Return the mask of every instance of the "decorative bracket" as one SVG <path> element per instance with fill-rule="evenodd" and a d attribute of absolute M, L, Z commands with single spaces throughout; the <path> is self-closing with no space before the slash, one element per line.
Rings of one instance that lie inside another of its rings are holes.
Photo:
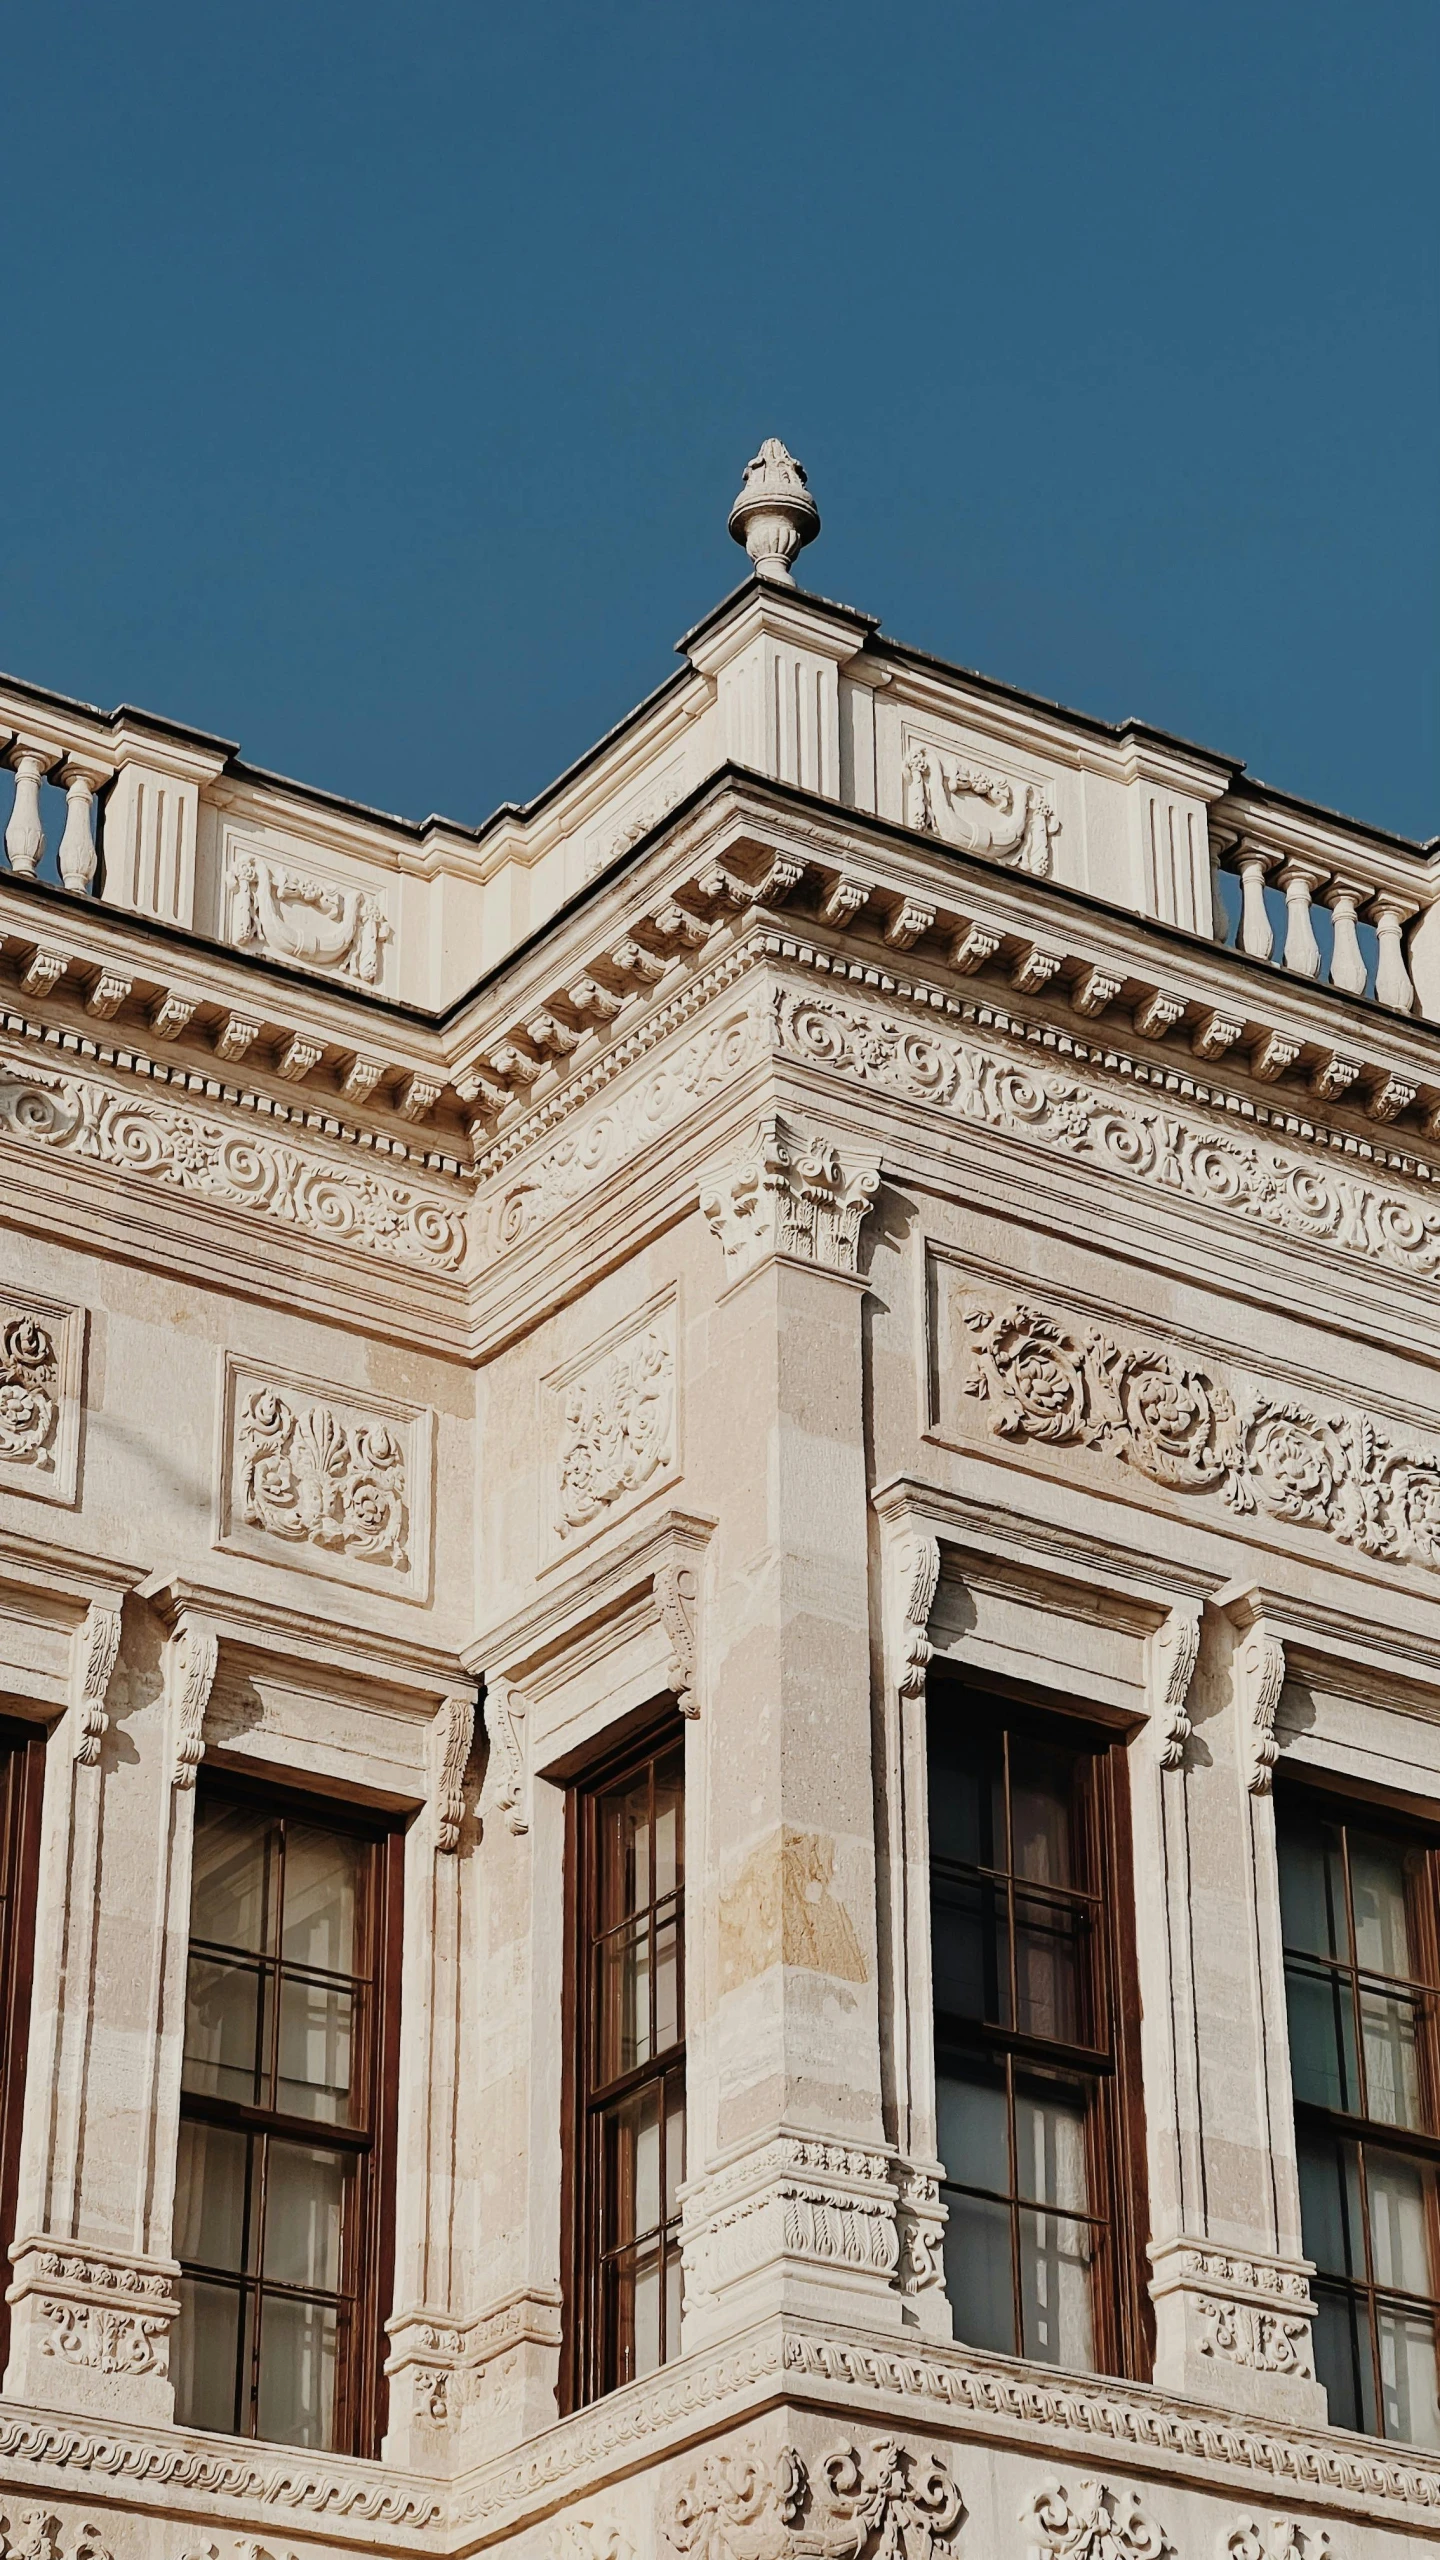
<path fill-rule="evenodd" d="M 903 1698 L 923 1695 L 927 1667 L 934 1651 L 928 1637 L 928 1622 L 938 1586 L 940 1567 L 940 1548 L 938 1538 L 915 1531 L 894 1541 L 888 1559 L 892 1596 L 892 1626 L 896 1688 Z"/>
<path fill-rule="evenodd" d="M 1200 1616 L 1198 1608 L 1175 1606 L 1151 1636 L 1147 1650 L 1152 1722 L 1161 1768 L 1174 1770 L 1183 1766 L 1185 1750 L 1192 1728 L 1186 1704 L 1199 1652 Z"/>
<path fill-rule="evenodd" d="M 435 1820 L 435 1846 L 440 1853 L 453 1854 L 458 1850 L 464 1807 L 463 1783 L 474 1740 L 476 1702 L 472 1693 L 458 1692 L 443 1697 L 432 1722 L 429 1738 L 429 1792 Z"/>
<path fill-rule="evenodd" d="M 121 1603 L 92 1601 L 76 1634 L 72 1672 L 75 1713 L 74 1761 L 81 1766 L 93 1767 L 99 1764 L 102 1741 L 108 1726 L 105 1700 L 118 1655 L 121 1631 Z"/>
<path fill-rule="evenodd" d="M 218 1666 L 218 1633 L 187 1612 L 166 1646 L 165 1660 L 172 1724 L 172 1784 L 178 1789 L 193 1789 L 202 1755 L 204 1718 Z"/>
<path fill-rule="evenodd" d="M 1234 1656 L 1233 1677 L 1236 1710 L 1241 1722 L 1240 1753 L 1249 1791 L 1256 1796 L 1270 1793 L 1278 1748 L 1274 1733 L 1277 1708 L 1287 1672 L 1284 1642 L 1267 1621 L 1265 1595 L 1259 1586 L 1231 1584 L 1216 1595 L 1216 1606 L 1227 1614 L 1239 1637 Z"/>

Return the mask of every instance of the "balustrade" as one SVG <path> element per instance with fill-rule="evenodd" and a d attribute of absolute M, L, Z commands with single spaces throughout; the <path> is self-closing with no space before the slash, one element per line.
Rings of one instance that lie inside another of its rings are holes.
<path fill-rule="evenodd" d="M 1217 894 L 1217 939 L 1255 959 L 1273 961 L 1299 978 L 1335 986 L 1355 996 L 1370 994 L 1379 1006 L 1405 1015 L 1418 1009 L 1407 957 L 1404 929 L 1421 911 L 1421 900 L 1312 860 L 1283 857 L 1242 840 L 1217 854 L 1219 867 L 1237 877 L 1240 889 L 1237 914 L 1229 913 Z M 1315 929 L 1322 907 L 1328 919 L 1319 935 Z"/>
<path fill-rule="evenodd" d="M 3 840 L 7 865 L 18 877 L 34 879 L 39 876 L 47 842 L 42 786 L 53 782 L 65 792 L 66 810 L 56 858 L 60 880 L 73 894 L 91 896 L 99 861 L 92 822 L 96 796 L 110 777 L 110 768 L 65 752 L 62 744 L 18 737 L 5 748 L 3 760 L 15 770 L 13 802 Z"/>

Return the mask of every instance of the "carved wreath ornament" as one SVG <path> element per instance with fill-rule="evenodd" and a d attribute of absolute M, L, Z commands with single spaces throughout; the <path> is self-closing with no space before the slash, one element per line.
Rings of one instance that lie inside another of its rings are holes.
<path fill-rule="evenodd" d="M 406 1568 L 408 1522 L 404 1447 L 384 1423 L 345 1424 L 325 1405 L 300 1406 L 267 1385 L 248 1394 L 236 1434 L 242 1510 L 245 1523 L 284 1540 L 313 1543 L 357 1559 Z"/>
<path fill-rule="evenodd" d="M 1166 1349 L 1126 1347 L 1098 1329 L 1075 1326 L 1032 1306 L 1016 1302 L 1003 1309 L 973 1308 L 964 1315 L 973 1345 L 973 1367 L 964 1391 L 988 1405 L 991 1430 L 1002 1437 L 1090 1447 L 1167 1487 L 1190 1491 L 1214 1490 L 1234 1512 L 1314 1526 L 1369 1555 L 1419 1562 L 1440 1572 L 1440 1456 L 1399 1445 L 1365 1414 L 1317 1413 L 1296 1401 L 1234 1394 L 1215 1374 Z"/>
<path fill-rule="evenodd" d="M 863 2455 L 849 2444 L 838 2445 L 808 2466 L 793 2447 L 785 2447 L 767 2464 L 740 2451 L 708 2455 L 660 2518 L 671 2547 L 698 2560 L 834 2560 L 934 2560 L 960 2521 L 964 2508 L 943 2456 L 927 2448 L 914 2454 L 891 2438 L 875 2439 Z"/>

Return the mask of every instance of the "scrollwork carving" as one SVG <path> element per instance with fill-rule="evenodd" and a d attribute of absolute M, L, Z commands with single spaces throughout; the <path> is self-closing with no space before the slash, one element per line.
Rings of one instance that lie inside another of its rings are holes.
<path fill-rule="evenodd" d="M 1094 2478 L 1081 2480 L 1073 2492 L 1056 2480 L 1034 2492 L 1021 2509 L 1020 2522 L 1030 2531 L 1033 2560 L 1163 2560 L 1175 2550 L 1168 2534 L 1152 2520 L 1134 2489 L 1115 2490 Z"/>
<path fill-rule="evenodd" d="M 1219 2560 L 1326 2560 L 1330 2549 L 1329 2533 L 1309 2520 L 1302 2524 L 1290 2515 L 1268 2514 L 1262 2518 L 1242 2514 L 1234 2528 L 1221 2536 Z"/>
<path fill-rule="evenodd" d="M 497 1801 L 511 1831 L 519 1836 L 529 1830 L 526 1778 L 525 1726 L 528 1702 L 514 1684 L 498 1673 L 486 1677 L 483 1705 L 486 1733 L 499 1761 L 500 1774 Z"/>
<path fill-rule="evenodd" d="M 236 1453 L 241 1511 L 246 1523 L 275 1538 L 333 1549 L 353 1558 L 403 1569 L 408 1565 L 406 1453 L 402 1441 L 386 1421 L 346 1421 L 320 1399 L 301 1401 L 264 1384 L 251 1389 L 236 1420 Z"/>
<path fill-rule="evenodd" d="M 169 2316 L 153 2316 L 96 2305 L 66 2301 L 42 2301 L 40 2311 L 51 2324 L 42 2341 L 43 2352 L 71 2364 L 95 2368 L 107 2374 L 141 2374 L 168 2371 Z"/>
<path fill-rule="evenodd" d="M 0 1335 L 0 1461 L 41 1473 L 53 1472 L 55 1463 L 54 1445 L 58 1428 L 61 1362 L 52 1335 L 33 1313 L 19 1312 L 4 1320 Z"/>
<path fill-rule="evenodd" d="M 380 977 L 383 947 L 393 936 L 381 896 L 319 880 L 249 851 L 231 857 L 231 938 L 239 949 L 257 948 L 298 964 L 374 987 Z"/>
<path fill-rule="evenodd" d="M 943 2456 L 933 2451 L 914 2454 L 891 2437 L 874 2439 L 863 2453 L 848 2443 L 838 2444 L 807 2466 L 793 2446 L 784 2448 L 767 2462 L 738 2452 L 709 2455 L 661 2515 L 662 2528 L 674 2549 L 697 2560 L 818 2560 L 931 2560 L 959 2524 L 964 2505 Z"/>
<path fill-rule="evenodd" d="M 1201 2352 L 1231 2363 L 1264 2372 L 1314 2378 L 1310 2318 L 1281 2310 L 1267 2309 L 1203 2295 L 1197 2298 L 1196 2308 L 1204 2325 Z"/>
<path fill-rule="evenodd" d="M 571 1380 L 562 1393 L 558 1480 L 557 1525 L 562 1538 L 585 1526 L 674 1463 L 674 1355 L 669 1318 L 607 1352 L 591 1369 Z"/>
<path fill-rule="evenodd" d="M 695 1615 L 699 1581 L 694 1567 L 682 1561 L 667 1560 L 656 1566 L 653 1587 L 656 1609 L 671 1649 L 671 1682 L 681 1714 L 693 1718 L 701 1712 L 696 1682 L 697 1646 Z"/>

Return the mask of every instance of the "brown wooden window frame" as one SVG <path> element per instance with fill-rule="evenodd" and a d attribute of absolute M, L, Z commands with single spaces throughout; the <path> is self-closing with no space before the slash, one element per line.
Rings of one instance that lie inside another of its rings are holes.
<path fill-rule="evenodd" d="M 1416 2441 L 1386 2427 L 1380 2320 L 1385 2311 L 1428 2315 L 1435 2340 L 1436 2380 L 1440 2389 L 1440 1825 L 1421 1816 L 1285 1772 L 1276 1791 L 1277 1834 L 1291 1813 L 1333 1825 L 1341 1834 L 1347 1957 L 1335 1959 L 1287 1944 L 1283 1911 L 1281 1927 L 1288 2002 L 1292 1971 L 1312 1979 L 1329 1975 L 1336 2012 L 1349 2014 L 1351 2043 L 1347 2057 L 1355 2076 L 1359 2110 L 1333 2108 L 1302 2097 L 1295 2085 L 1295 2030 L 1291 2027 L 1292 2100 L 1302 2167 L 1306 2136 L 1355 2152 L 1361 2275 L 1347 2276 L 1318 2262 L 1311 2286 L 1322 2306 L 1328 2298 L 1348 2305 L 1369 2345 L 1368 2375 L 1357 2366 L 1351 2377 L 1358 2402 L 1369 2379 L 1376 2427 L 1366 2429 L 1363 2415 L 1331 2423 L 1353 2423 L 1382 2441 Z M 1378 1838 L 1415 1855 L 1405 1916 L 1422 1972 L 1399 1976 L 1359 1961 L 1351 1846 L 1353 1833 Z M 1430 2173 L 1423 2211 L 1431 2290 L 1425 2295 L 1379 2277 L 1375 2268 L 1368 2157 L 1375 2153 L 1397 2154 Z M 1417 2091 L 1426 2123 L 1423 2129 L 1393 2122 L 1369 2111 L 1369 2062 L 1361 2015 L 1365 1992 L 1414 2002 Z"/>
<path fill-rule="evenodd" d="M 4 1800 L 0 1807 L 0 2086 L 0 2252 L 15 2238 L 33 1985 L 36 1904 L 40 1856 L 41 1813 L 48 1728 L 19 1719 L 0 1718 L 0 1751 L 5 1763 Z M 0 2289 L 0 2374 L 8 2360 L 10 2310 Z"/>
<path fill-rule="evenodd" d="M 685 1723 L 672 1704 L 571 1775 L 566 1788 L 563 2035 L 562 2256 L 565 2275 L 560 2394 L 562 2414 L 602 2397 L 632 2377 L 616 2370 L 617 2350 L 605 2299 L 603 2130 L 608 2112 L 647 2085 L 661 2087 L 663 2152 L 665 2100 L 678 2080 L 683 2139 L 685 2098 L 685 1882 L 684 1849 Z M 678 1760 L 681 1799 L 679 1884 L 674 1896 L 655 1896 L 647 1906 L 652 1938 L 661 1903 L 672 1903 L 678 1943 L 678 2039 L 632 2071 L 607 2082 L 597 2078 L 601 1995 L 600 1855 L 598 1809 L 603 1797 L 641 1775 Z M 667 2266 L 678 2257 L 678 2226 L 672 2243 L 662 2205 L 660 2231 L 662 2338 Z M 679 2352 L 679 2337 L 666 2341 L 662 2364 Z"/>
<path fill-rule="evenodd" d="M 1011 1847 L 1005 1865 L 991 1869 L 955 1863 L 954 1880 L 969 1880 L 982 1910 L 986 1893 L 1003 1900 L 1006 1977 L 1015 2018 L 1015 1903 L 1053 1903 L 1090 1916 L 1081 2000 L 1091 2040 L 1072 2043 L 1025 2033 L 1002 2018 L 947 2014 L 939 2008 L 938 1968 L 934 2022 L 936 2081 L 971 2064 L 1003 2072 L 1009 2169 L 1005 2191 L 947 2174 L 940 2187 L 947 2204 L 964 2194 L 1008 2209 L 1011 2229 L 1011 2312 L 1016 2353 L 1025 2353 L 1019 2235 L 1023 2213 L 1044 2210 L 1044 2200 L 1028 2197 L 1020 2181 L 1016 2132 L 1016 2078 L 1028 2065 L 1038 2074 L 1054 2073 L 1085 2093 L 1086 2215 L 1096 2252 L 1090 2278 L 1092 2370 L 1144 2381 L 1154 2368 L 1154 2321 L 1147 2283 L 1148 2192 L 1142 2089 L 1127 1731 L 1079 1703 L 1052 1701 L 932 1675 L 927 1695 L 927 1799 L 933 1811 L 936 1724 L 953 1717 L 985 1741 L 1005 1772 L 1006 1834 L 1010 1834 L 1009 1753 L 1012 1733 L 1073 1754 L 1081 1781 L 1072 1843 L 1078 1851 L 1075 1888 L 1037 1890 L 1015 1872 Z M 932 1933 L 938 1859 L 932 1832 L 930 1865 Z M 954 2306 L 957 2336 L 965 2336 L 963 2302 Z"/>
<path fill-rule="evenodd" d="M 236 1772 L 201 1771 L 196 1803 L 227 1801 L 271 1817 L 364 1840 L 371 1848 L 360 1896 L 363 1968 L 350 1978 L 362 1985 L 359 2067 L 351 2082 L 365 2090 L 364 2124 L 348 2126 L 182 2088 L 180 2121 L 219 2126 L 262 2141 L 266 2136 L 354 2158 L 356 2190 L 346 2221 L 340 2294 L 345 2302 L 336 2375 L 333 2452 L 378 2457 L 387 2414 L 385 2322 L 393 2293 L 404 1855 L 403 1818 L 306 1789 L 285 1789 Z M 257 2419 L 263 2323 L 258 2325 L 240 2423 L 232 2431 L 241 2441 L 282 2441 L 259 2437 Z M 233 2279 L 240 2293 L 305 2296 L 308 2288 L 281 2285 L 259 2273 Z M 276 2001 L 286 1962 L 278 1950 L 258 1965 Z M 181 2272 L 209 2282 L 231 2279 L 231 2272 L 186 2261 Z M 279 2043 L 271 2025 L 271 2078 L 279 2071 Z M 190 1936 L 188 1960 L 210 1943 Z"/>

